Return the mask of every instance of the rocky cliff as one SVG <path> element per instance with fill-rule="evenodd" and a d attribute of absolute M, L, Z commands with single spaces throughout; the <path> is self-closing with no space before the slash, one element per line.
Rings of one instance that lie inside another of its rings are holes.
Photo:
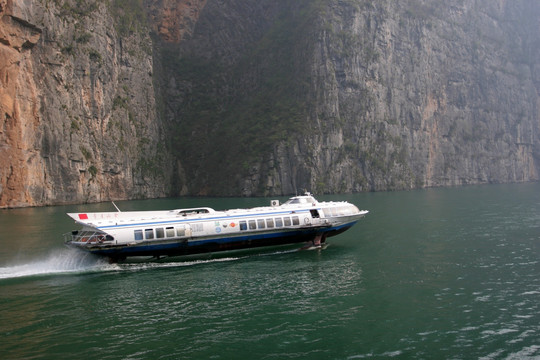
<path fill-rule="evenodd" d="M 404 1 L 332 0 L 176 0 L 0 0 L 0 207 L 10 207 L 187 194 L 210 195 L 281 195 L 308 189 L 318 193 L 381 190 L 483 183 L 539 180 L 540 163 L 540 3 L 527 0 L 408 0 Z"/>
<path fill-rule="evenodd" d="M 330 0 L 326 1 L 229 1 L 223 2 L 209 1 L 202 12 L 192 37 L 174 46 L 175 63 L 168 67 L 167 97 L 171 99 L 170 118 L 175 118 L 178 132 L 187 138 L 178 149 L 189 177 L 184 180 L 191 192 L 227 195 L 282 194 L 305 188 L 318 192 L 350 192 L 498 182 L 530 181 L 539 179 L 539 115 L 540 3 L 530 1 L 486 1 L 474 0 L 426 1 L 419 0 L 395 1 Z"/>
<path fill-rule="evenodd" d="M 1 121 L 0 136 L 0 207 L 8 207 L 89 202 L 140 197 L 158 197 L 170 192 L 171 160 L 166 151 L 167 138 L 160 121 L 153 80 L 153 50 L 149 33 L 132 8 L 125 10 L 114 6 L 116 2 L 92 1 L 70 1 L 0 0 L 1 29 L 0 34 Z"/>

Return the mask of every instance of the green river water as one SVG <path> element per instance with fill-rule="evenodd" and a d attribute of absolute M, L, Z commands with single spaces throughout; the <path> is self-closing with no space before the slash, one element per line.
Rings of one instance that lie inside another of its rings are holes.
<path fill-rule="evenodd" d="M 230 254 L 225 257 L 124 264 L 111 264 L 66 248 L 62 245 L 62 234 L 76 228 L 66 211 L 115 211 L 111 203 L 7 210 L 0 210 L 0 359 L 361 359 L 386 358 L 409 359 L 540 359 L 540 183 L 528 183 L 328 196 L 315 196 L 320 200 L 347 200 L 371 212 L 349 231 L 328 239 L 328 247 L 322 250 L 298 251 L 294 248 L 260 250 L 256 252 Z M 142 210 L 205 206 L 221 209 L 267 205 L 270 199 L 252 198 L 177 198 L 116 203 L 123 210 Z"/>

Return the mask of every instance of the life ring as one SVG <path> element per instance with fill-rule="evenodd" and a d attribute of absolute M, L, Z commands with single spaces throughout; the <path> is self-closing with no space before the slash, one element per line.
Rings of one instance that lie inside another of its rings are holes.
<path fill-rule="evenodd" d="M 310 222 L 310 221 L 308 217 L 305 217 L 304 221 L 307 226 Z"/>

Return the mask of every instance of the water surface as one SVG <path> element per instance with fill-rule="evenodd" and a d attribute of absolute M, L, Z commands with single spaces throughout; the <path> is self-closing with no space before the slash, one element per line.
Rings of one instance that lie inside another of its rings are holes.
<path fill-rule="evenodd" d="M 328 240 L 329 246 L 325 250 L 302 251 L 278 249 L 185 261 L 166 260 L 159 263 L 113 264 L 63 247 L 61 234 L 72 230 L 74 224 L 64 213 L 74 211 L 115 211 L 111 204 L 100 204 L 24 209 L 0 210 L 0 359 L 50 359 L 79 357 L 89 359 L 239 359 L 361 359 L 365 358 L 472 359 L 539 359 L 540 352 L 540 183 L 478 186 L 443 189 L 333 196 L 319 196 L 319 200 L 332 199 L 348 200 L 371 212 L 349 231 Z M 122 210 L 165 209 L 205 205 L 219 209 L 265 205 L 270 199 L 202 199 L 181 198 L 116 203 Z"/>

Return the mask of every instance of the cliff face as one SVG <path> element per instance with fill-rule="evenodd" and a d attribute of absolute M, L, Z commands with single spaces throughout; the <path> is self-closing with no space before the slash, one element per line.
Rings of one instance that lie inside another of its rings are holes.
<path fill-rule="evenodd" d="M 178 43 L 182 40 L 191 36 L 195 25 L 198 20 L 201 11 L 206 4 L 206 0 L 153 0 L 146 3 L 147 13 L 152 29 L 160 39 L 166 42 Z"/>
<path fill-rule="evenodd" d="M 282 195 L 305 189 L 320 193 L 399 189 L 481 183 L 539 180 L 540 163 L 540 3 L 527 0 L 372 1 L 364 0 L 86 0 L 0 0 L 0 207 L 8 207 L 87 202 L 181 194 L 218 195 Z"/>
<path fill-rule="evenodd" d="M 481 1 L 408 1 L 402 2 L 352 3 L 333 13 L 328 28 L 321 36 L 319 68 L 323 69 L 318 75 L 320 84 L 334 84 L 333 90 L 323 89 L 320 94 L 333 94 L 334 102 L 316 101 L 321 105 L 317 111 L 326 118 L 345 119 L 345 127 L 341 126 L 345 146 L 351 144 L 345 162 L 359 170 L 356 183 L 348 184 L 343 190 L 403 188 L 494 182 L 538 180 L 539 111 L 538 106 L 538 71 L 540 8 L 537 3 L 526 1 L 499 1 L 486 3 Z M 343 56 L 343 50 L 357 48 L 350 56 Z M 330 178 L 329 183 L 337 190 L 338 182 Z"/>
<path fill-rule="evenodd" d="M 152 43 L 143 22 L 139 28 L 128 12 L 114 13 L 109 4 L 99 1 L 22 1 L 0 0 L 1 29 L 0 34 L 0 77 L 2 81 L 0 90 L 2 126 L 0 130 L 0 207 L 9 207 L 101 201 L 115 199 L 165 196 L 170 190 L 170 160 L 165 150 L 166 140 L 164 132 L 160 125 L 154 92 Z"/>
<path fill-rule="evenodd" d="M 178 133 L 192 136 L 177 149 L 189 176 L 185 181 L 191 192 L 229 195 L 241 193 L 246 195 L 290 193 L 305 188 L 318 192 L 348 192 L 496 182 L 530 181 L 539 179 L 539 55 L 540 5 L 530 1 L 369 1 L 231 1 L 208 2 L 201 14 L 193 35 L 174 49 L 181 59 L 168 69 L 167 97 L 172 98 L 169 118 L 175 117 Z"/>
<path fill-rule="evenodd" d="M 2 126 L 0 130 L 0 204 L 5 204 L 9 202 L 22 203 L 32 201 L 32 194 L 20 186 L 34 174 L 39 167 L 35 160 L 40 151 L 32 145 L 32 138 L 39 121 L 39 106 L 37 96 L 37 88 L 33 78 L 34 67 L 30 57 L 31 50 L 39 40 L 42 34 L 40 29 L 25 21 L 25 15 L 18 7 L 13 8 L 13 4 L 4 0 L 0 0 L 0 57 L 2 63 L 0 67 L 0 76 L 2 87 L 0 95 L 0 111 L 2 118 Z M 32 179 L 27 182 L 30 188 L 39 179 Z"/>
<path fill-rule="evenodd" d="M 320 192 L 348 192 L 498 182 L 538 180 L 539 153 L 538 70 L 540 5 L 529 1 L 385 1 L 232 1 L 208 2 L 191 37 L 174 49 L 182 60 L 170 67 L 168 90 L 177 95 L 171 103 L 179 133 L 190 134 L 191 138 L 179 148 L 187 172 L 193 175 L 185 181 L 194 193 L 243 194 L 283 194 L 305 188 Z"/>

